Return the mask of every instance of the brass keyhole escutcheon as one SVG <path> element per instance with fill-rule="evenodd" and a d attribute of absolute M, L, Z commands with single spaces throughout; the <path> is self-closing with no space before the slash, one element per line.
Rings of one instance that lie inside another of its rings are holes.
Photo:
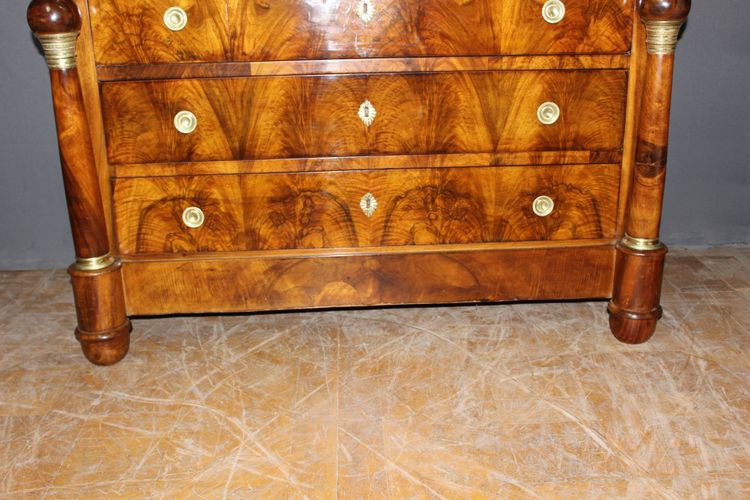
<path fill-rule="evenodd" d="M 375 8 L 373 0 L 360 0 L 355 11 L 365 25 L 371 22 L 374 18 L 375 12 Z"/>
<path fill-rule="evenodd" d="M 378 207 L 378 203 L 376 199 L 372 194 L 368 192 L 362 198 L 360 202 L 360 207 L 363 212 L 368 218 L 373 216 Z"/>

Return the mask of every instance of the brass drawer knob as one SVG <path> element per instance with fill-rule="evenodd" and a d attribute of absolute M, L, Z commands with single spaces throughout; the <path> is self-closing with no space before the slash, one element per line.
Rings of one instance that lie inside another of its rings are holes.
<path fill-rule="evenodd" d="M 197 127 L 197 118 L 192 112 L 188 111 L 181 111 L 175 115 L 174 120 L 174 125 L 178 132 L 185 134 L 189 134 L 195 131 Z"/>
<path fill-rule="evenodd" d="M 165 11 L 163 19 L 164 23 L 169 30 L 176 32 L 180 31 L 186 27 L 188 20 L 187 14 L 181 7 L 171 7 Z"/>
<path fill-rule="evenodd" d="M 375 13 L 375 8 L 373 0 L 360 0 L 355 11 L 365 25 L 373 20 Z"/>
<path fill-rule="evenodd" d="M 560 0 L 549 0 L 542 6 L 542 15 L 545 21 L 551 24 L 556 24 L 562 21 L 565 16 L 565 4 Z"/>
<path fill-rule="evenodd" d="M 363 212 L 368 218 L 373 216 L 378 207 L 378 203 L 376 199 L 372 194 L 368 192 L 362 198 L 360 202 L 360 207 Z"/>
<path fill-rule="evenodd" d="M 546 196 L 539 196 L 534 200 L 532 208 L 535 214 L 540 217 L 545 217 L 549 215 L 553 212 L 554 208 L 554 201 L 550 197 Z"/>
<path fill-rule="evenodd" d="M 358 113 L 359 117 L 366 127 L 370 127 L 374 121 L 377 115 L 377 111 L 369 100 L 365 100 L 360 106 Z"/>
<path fill-rule="evenodd" d="M 539 122 L 545 125 L 551 125 L 557 122 L 560 117 L 561 112 L 559 107 L 556 103 L 552 102 L 545 102 L 538 108 L 537 115 Z"/>
<path fill-rule="evenodd" d="M 182 215 L 182 219 L 185 225 L 190 228 L 195 229 L 201 227 L 205 221 L 205 217 L 204 213 L 200 208 L 196 207 L 189 207 L 184 210 Z"/>

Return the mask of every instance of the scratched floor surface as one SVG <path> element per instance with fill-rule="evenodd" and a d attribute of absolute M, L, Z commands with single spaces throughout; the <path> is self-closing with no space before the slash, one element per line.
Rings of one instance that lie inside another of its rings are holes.
<path fill-rule="evenodd" d="M 669 256 L 664 295 L 665 317 L 651 342 L 636 347 L 620 344 L 609 334 L 604 302 L 356 310 L 241 316 L 173 318 L 135 321 L 130 356 L 110 369 L 95 367 L 84 360 L 73 337 L 74 318 L 65 271 L 0 272 L 0 496 L 11 498 L 113 498 L 117 497 L 296 498 L 750 498 L 750 247 L 674 250 Z"/>

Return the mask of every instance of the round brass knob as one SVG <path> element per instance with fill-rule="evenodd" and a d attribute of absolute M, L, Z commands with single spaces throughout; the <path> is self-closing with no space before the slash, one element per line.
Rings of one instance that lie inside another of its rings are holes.
<path fill-rule="evenodd" d="M 551 214 L 554 209 L 554 201 L 550 197 L 546 196 L 538 196 L 534 201 L 532 207 L 535 214 L 540 217 L 545 217 Z"/>
<path fill-rule="evenodd" d="M 200 208 L 196 207 L 189 207 L 184 210 L 182 215 L 182 219 L 185 225 L 190 228 L 195 229 L 201 227 L 205 221 L 205 217 L 204 213 Z"/>
<path fill-rule="evenodd" d="M 197 124 L 197 118 L 192 112 L 188 111 L 181 111 L 175 115 L 174 120 L 174 126 L 180 133 L 185 134 L 189 134 L 195 131 Z"/>
<path fill-rule="evenodd" d="M 565 16 L 565 4 L 560 0 L 549 0 L 542 6 L 542 15 L 545 21 L 551 24 L 556 24 L 562 21 Z"/>
<path fill-rule="evenodd" d="M 171 7 L 165 11 L 163 19 L 164 23 L 168 29 L 175 32 L 180 31 L 186 27 L 188 20 L 187 14 L 181 7 Z"/>
<path fill-rule="evenodd" d="M 538 108 L 537 115 L 538 119 L 542 124 L 547 125 L 551 125 L 558 121 L 561 113 L 559 106 L 553 102 L 545 102 Z"/>

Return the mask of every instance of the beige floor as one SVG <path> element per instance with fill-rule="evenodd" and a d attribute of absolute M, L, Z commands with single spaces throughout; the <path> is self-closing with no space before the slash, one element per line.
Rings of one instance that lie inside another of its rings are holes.
<path fill-rule="evenodd" d="M 636 347 L 619 344 L 608 332 L 604 302 L 360 310 L 244 316 L 179 318 L 136 321 L 130 355 L 116 367 L 99 368 L 85 362 L 73 337 L 74 318 L 67 278 L 63 271 L 0 273 L 0 496 L 19 498 L 205 497 L 210 498 L 476 498 L 750 498 L 750 247 L 673 251 L 669 257 L 664 296 L 665 317 L 651 342 Z"/>

